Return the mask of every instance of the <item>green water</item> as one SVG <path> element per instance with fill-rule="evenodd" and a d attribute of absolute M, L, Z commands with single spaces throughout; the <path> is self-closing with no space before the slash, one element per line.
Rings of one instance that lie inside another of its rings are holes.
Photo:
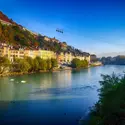
<path fill-rule="evenodd" d="M 66 124 L 71 125 L 77 125 L 79 120 L 87 115 L 90 109 L 98 99 L 98 93 L 97 91 L 100 87 L 99 82 L 97 81 L 101 80 L 100 74 L 110 74 L 113 72 L 120 74 L 124 72 L 125 70 L 125 66 L 101 66 L 99 67 L 95 67 L 78 71 L 71 71 L 69 70 L 65 71 L 61 71 L 50 73 L 43 73 L 28 75 L 18 76 L 6 77 L 0 78 L 0 122 L 4 124 L 30 124 L 49 125 L 62 125 Z"/>

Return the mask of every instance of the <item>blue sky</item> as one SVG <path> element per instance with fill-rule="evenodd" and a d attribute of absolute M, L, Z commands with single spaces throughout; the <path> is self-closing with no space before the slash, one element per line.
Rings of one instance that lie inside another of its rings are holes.
<path fill-rule="evenodd" d="M 124 0 L 68 0 L 14 0 L 0 0 L 0 10 L 2 11 L 11 18 L 18 23 L 22 24 L 25 27 L 29 29 L 38 33 L 52 37 L 56 36 L 55 37 L 62 41 L 66 41 L 68 44 L 87 52 L 94 53 L 98 55 L 105 55 L 109 54 L 122 52 L 124 55 L 125 49 L 125 4 Z M 60 28 L 64 30 L 64 34 L 59 34 L 61 33 L 56 32 L 56 28 Z"/>

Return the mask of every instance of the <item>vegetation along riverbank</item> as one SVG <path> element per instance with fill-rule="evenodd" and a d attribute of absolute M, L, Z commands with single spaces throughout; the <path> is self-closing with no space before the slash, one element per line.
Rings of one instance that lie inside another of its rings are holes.
<path fill-rule="evenodd" d="M 37 57 L 33 59 L 30 57 L 26 57 L 23 59 L 15 58 L 13 62 L 12 61 L 11 63 L 7 57 L 0 57 L 0 76 L 16 75 L 29 74 L 39 72 L 47 72 L 49 71 L 56 70 L 56 68 L 58 65 L 57 66 L 57 61 L 56 59 L 52 59 L 44 60 L 39 57 Z"/>
<path fill-rule="evenodd" d="M 24 59 L 16 58 L 15 58 L 13 62 L 10 62 L 8 58 L 6 57 L 0 57 L 0 76 L 9 76 L 18 75 L 29 74 L 41 72 L 49 72 L 53 71 L 68 70 L 76 69 L 87 68 L 89 67 L 89 64 L 87 60 L 81 60 L 76 58 L 72 60 L 71 64 L 67 65 L 59 65 L 57 60 L 55 59 L 50 59 L 44 60 L 39 57 L 37 57 L 33 59 L 30 57 L 24 57 Z"/>
<path fill-rule="evenodd" d="M 84 121 L 83 122 L 84 125 L 85 125 L 85 122 L 86 122 L 86 125 L 124 125 L 125 123 L 125 92 L 124 94 L 125 86 L 125 74 L 122 76 L 118 76 L 114 74 L 110 75 L 112 76 L 108 75 L 102 75 L 103 80 L 101 82 L 100 80 L 101 87 L 99 95 L 99 100 L 92 109 L 90 113 L 89 119 L 88 121 Z"/>

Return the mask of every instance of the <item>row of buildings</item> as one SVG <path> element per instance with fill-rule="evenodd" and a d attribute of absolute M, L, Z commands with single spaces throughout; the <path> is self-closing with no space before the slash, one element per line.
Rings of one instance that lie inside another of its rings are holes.
<path fill-rule="evenodd" d="M 12 46 L 8 45 L 5 43 L 0 43 L 0 56 L 4 56 L 8 57 L 8 58 L 12 63 L 15 57 L 16 58 L 22 58 L 22 59 L 27 56 L 33 58 L 37 57 L 37 56 L 41 57 L 41 58 L 46 60 L 49 59 L 57 59 L 58 61 L 58 63 L 71 63 L 71 62 L 74 58 L 78 58 L 78 59 L 82 60 L 86 59 L 89 63 L 90 61 L 90 55 L 75 56 L 71 53 L 69 52 L 65 53 L 61 52 L 62 53 L 58 54 L 52 51 L 39 49 L 34 49 L 32 50 L 24 48 L 18 47 L 20 48 L 15 48 Z"/>

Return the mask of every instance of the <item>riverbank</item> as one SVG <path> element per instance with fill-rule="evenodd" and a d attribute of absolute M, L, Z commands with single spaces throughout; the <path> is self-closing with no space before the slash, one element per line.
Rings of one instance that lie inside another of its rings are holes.
<path fill-rule="evenodd" d="M 102 66 L 103 64 L 102 63 L 98 61 L 99 62 L 94 62 L 90 64 L 91 67 Z"/>
<path fill-rule="evenodd" d="M 17 76 L 29 74 L 41 73 L 54 72 L 59 71 L 70 70 L 74 70 L 87 69 L 93 67 L 102 66 L 100 65 L 92 65 L 94 66 L 89 66 L 85 68 L 73 68 L 69 67 L 61 68 L 56 68 L 52 70 L 41 70 L 37 72 L 11 72 L 0 74 L 0 77 L 13 76 Z"/>
<path fill-rule="evenodd" d="M 52 72 L 60 71 L 67 70 L 72 70 L 72 68 L 66 68 L 64 69 L 58 68 L 51 70 L 41 70 L 37 72 L 11 72 L 0 74 L 0 77 L 13 76 L 17 76 L 29 74 L 41 73 Z"/>

